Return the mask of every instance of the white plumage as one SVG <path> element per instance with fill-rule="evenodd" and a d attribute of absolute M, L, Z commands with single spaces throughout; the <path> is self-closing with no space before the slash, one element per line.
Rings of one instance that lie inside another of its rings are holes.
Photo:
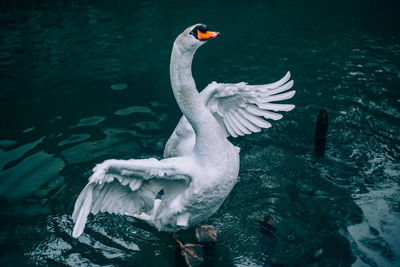
<path fill-rule="evenodd" d="M 239 149 L 231 144 L 226 137 L 253 133 L 272 126 L 266 119 L 279 120 L 282 116 L 275 111 L 290 111 L 295 105 L 270 103 L 288 99 L 294 95 L 294 91 L 284 92 L 292 87 L 294 81 L 289 81 L 290 73 L 275 83 L 263 85 L 248 85 L 244 82 L 235 84 L 221 84 L 214 82 L 210 84 L 199 94 L 191 73 L 191 66 L 194 53 L 206 40 L 217 36 L 217 33 L 208 31 L 205 25 L 197 24 L 188 28 L 178 36 L 174 43 L 171 57 L 170 72 L 172 89 L 183 116 L 166 144 L 163 161 L 155 159 L 107 160 L 95 167 L 87 185 L 82 191 L 76 201 L 72 218 L 75 223 L 73 237 L 81 236 L 90 213 L 106 212 L 131 216 L 144 220 L 160 230 L 167 231 L 175 231 L 195 225 L 207 219 L 216 212 L 231 190 L 236 182 L 239 170 Z M 156 197 L 160 191 L 164 193 L 161 197 Z"/>

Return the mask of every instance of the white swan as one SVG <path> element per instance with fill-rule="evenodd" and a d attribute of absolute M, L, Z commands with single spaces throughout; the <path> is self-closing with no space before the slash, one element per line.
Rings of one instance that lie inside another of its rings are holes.
<path fill-rule="evenodd" d="M 188 28 L 176 38 L 173 47 L 170 67 L 171 85 L 177 102 L 184 115 L 167 143 L 164 154 L 166 158 L 162 160 L 153 159 L 107 160 L 95 167 L 87 185 L 82 191 L 76 201 L 72 218 L 74 222 L 73 237 L 79 237 L 83 232 L 89 213 L 107 212 L 132 216 L 144 220 L 158 229 L 171 232 L 190 227 L 207 219 L 216 212 L 227 196 L 236 182 L 239 170 L 239 149 L 228 142 L 227 135 L 236 136 L 258 131 L 262 128 L 266 128 L 271 125 L 260 117 L 278 119 L 282 116 L 265 110 L 292 110 L 294 105 L 272 104 L 268 102 L 292 98 L 294 91 L 278 94 L 292 87 L 292 82 L 287 83 L 289 74 L 274 84 L 258 86 L 250 86 L 244 83 L 234 84 L 218 84 L 213 82 L 199 95 L 192 76 L 191 69 L 192 60 L 196 50 L 209 39 L 216 37 L 219 33 L 210 31 L 202 24 L 196 24 Z M 159 192 L 164 192 L 161 198 Z"/>

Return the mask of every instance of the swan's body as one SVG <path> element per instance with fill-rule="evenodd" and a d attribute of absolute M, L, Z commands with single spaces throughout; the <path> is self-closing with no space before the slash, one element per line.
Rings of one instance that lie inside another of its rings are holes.
<path fill-rule="evenodd" d="M 214 37 L 218 34 L 208 31 L 205 25 L 198 24 L 188 28 L 176 38 L 172 51 L 170 68 L 171 84 L 177 102 L 184 115 L 167 144 L 164 154 L 167 159 L 159 160 L 155 159 L 109 160 L 97 165 L 88 183 L 77 199 L 72 217 L 75 223 L 73 236 L 78 237 L 83 232 L 89 213 L 107 212 L 128 215 L 144 220 L 158 229 L 165 231 L 175 231 L 195 225 L 207 219 L 216 212 L 230 192 L 237 180 L 239 169 L 239 149 L 228 142 L 227 135 L 235 136 L 250 133 L 246 129 L 257 132 L 261 126 L 265 128 L 270 125 L 261 119 L 250 117 L 250 123 L 236 117 L 246 128 L 241 128 L 240 124 L 229 119 L 224 119 L 224 113 L 228 118 L 232 112 L 231 104 L 217 105 L 214 97 L 227 99 L 235 94 L 226 85 L 222 85 L 223 91 L 216 90 L 218 84 L 213 82 L 214 88 L 208 87 L 199 95 L 191 71 L 191 66 L 194 53 L 207 39 Z M 249 91 L 249 97 L 243 99 L 258 97 Z M 161 198 L 157 196 L 160 191 L 164 193 Z M 254 107 L 249 107 L 255 114 Z M 249 105 L 257 104 L 250 101 Z"/>

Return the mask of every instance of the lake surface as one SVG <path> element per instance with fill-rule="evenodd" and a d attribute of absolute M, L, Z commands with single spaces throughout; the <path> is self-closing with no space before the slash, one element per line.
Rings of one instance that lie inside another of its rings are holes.
<path fill-rule="evenodd" d="M 400 266 L 400 33 L 399 4 L 395 1 L 268 1 L 198 1 L 189 5 L 184 1 L 41 1 L 5 1 L 0 4 L 0 214 L 0 266 L 178 266 L 182 264 L 175 255 L 176 243 L 165 233 L 160 233 L 142 222 L 121 216 L 102 214 L 90 218 L 84 233 L 79 239 L 73 239 L 71 215 L 76 198 L 86 183 L 95 164 L 110 158 L 127 159 L 132 158 L 161 157 L 164 145 L 181 115 L 171 92 L 169 80 L 169 58 L 174 38 L 188 26 L 200 22 L 220 32 L 221 36 L 200 48 L 193 63 L 193 72 L 199 90 L 212 81 L 260 84 L 276 81 L 290 69 L 297 94 L 290 102 L 297 107 L 263 132 L 231 140 L 242 149 L 239 180 L 221 208 L 207 222 L 220 230 L 212 260 L 215 266 Z M 313 137 L 317 115 L 321 108 L 328 110 L 330 121 L 325 159 L 315 160 L 313 153 Z M 262 231 L 259 219 L 268 216 L 277 232 Z M 193 242 L 193 229 L 178 232 L 179 238 L 186 242 Z"/>

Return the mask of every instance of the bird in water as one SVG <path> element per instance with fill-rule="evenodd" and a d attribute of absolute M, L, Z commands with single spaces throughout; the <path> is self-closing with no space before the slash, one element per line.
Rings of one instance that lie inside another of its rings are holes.
<path fill-rule="evenodd" d="M 161 231 L 174 232 L 200 224 L 216 212 L 228 195 L 237 181 L 239 170 L 239 148 L 234 146 L 228 139 L 229 136 L 235 137 L 257 132 L 272 125 L 267 120 L 279 120 L 283 116 L 275 112 L 292 110 L 295 105 L 275 103 L 274 102 L 292 98 L 296 91 L 288 91 L 293 85 L 289 72 L 277 82 L 261 85 L 249 85 L 244 82 L 233 84 L 211 82 L 200 94 L 197 89 L 191 70 L 193 57 L 197 49 L 209 40 L 217 37 L 220 33 L 208 30 L 205 24 L 196 24 L 185 29 L 176 39 L 173 45 L 170 64 L 170 80 L 175 98 L 183 114 L 176 128 L 167 142 L 162 161 L 154 158 L 122 160 L 111 159 L 96 165 L 88 183 L 77 198 L 72 216 L 74 222 L 73 237 L 77 238 L 83 233 L 88 215 L 104 212 L 130 216 L 143 220 Z"/>

